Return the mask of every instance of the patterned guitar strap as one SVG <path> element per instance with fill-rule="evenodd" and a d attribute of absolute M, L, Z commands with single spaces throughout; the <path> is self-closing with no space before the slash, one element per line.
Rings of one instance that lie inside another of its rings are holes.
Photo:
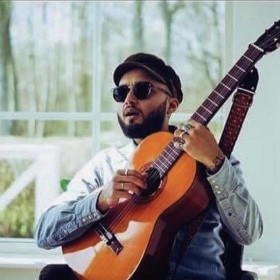
<path fill-rule="evenodd" d="M 243 124 L 248 111 L 251 106 L 253 101 L 253 97 L 257 87 L 259 77 L 257 69 L 254 66 L 251 71 L 247 74 L 240 84 L 235 93 L 233 97 L 233 102 L 220 139 L 219 145 L 224 154 L 229 158 L 231 154 L 234 147 Z M 182 243 L 183 243 L 174 269 L 172 275 L 170 279 L 174 279 L 175 274 L 178 267 L 182 258 L 188 247 L 195 235 L 199 230 L 202 225 L 207 212 L 207 208 L 198 214 L 189 224 L 189 229 Z"/>

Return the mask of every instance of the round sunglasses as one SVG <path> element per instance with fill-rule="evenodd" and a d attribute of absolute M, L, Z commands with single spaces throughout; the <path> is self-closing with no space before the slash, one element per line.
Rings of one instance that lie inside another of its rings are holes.
<path fill-rule="evenodd" d="M 132 90 L 134 95 L 138 100 L 142 100 L 147 99 L 150 95 L 152 91 L 153 88 L 159 89 L 168 95 L 172 97 L 172 95 L 166 90 L 160 87 L 158 87 L 149 82 L 142 81 L 144 82 L 138 82 L 131 86 L 125 85 L 118 86 L 112 89 L 113 95 L 114 100 L 117 102 L 124 102 L 127 97 L 128 93 Z"/>

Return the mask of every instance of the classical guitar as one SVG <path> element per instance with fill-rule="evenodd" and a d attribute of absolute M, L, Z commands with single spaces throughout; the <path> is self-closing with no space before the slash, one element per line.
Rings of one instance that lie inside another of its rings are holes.
<path fill-rule="evenodd" d="M 62 247 L 64 257 L 79 279 L 94 280 L 123 280 L 127 279 L 152 280 L 161 279 L 159 275 L 164 275 L 173 240 L 179 227 L 193 218 L 206 208 L 211 197 L 210 189 L 206 180 L 203 167 L 184 152 L 181 147 L 181 139 L 168 132 L 157 132 L 146 138 L 137 148 L 130 162 L 131 168 L 138 170 L 146 170 L 148 174 L 148 188 L 140 196 L 134 196 L 131 200 L 123 202 L 111 210 L 106 217 L 92 227 L 81 237 L 67 245 Z M 280 19 L 259 37 L 255 43 L 249 45 L 247 50 L 191 117 L 191 118 L 206 126 L 212 118 L 255 64 L 263 55 L 276 49 L 280 44 Z"/>

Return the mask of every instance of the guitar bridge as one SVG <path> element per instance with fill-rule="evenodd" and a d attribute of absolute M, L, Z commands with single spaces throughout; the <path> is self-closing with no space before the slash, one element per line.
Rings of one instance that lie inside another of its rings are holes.
<path fill-rule="evenodd" d="M 99 223 L 98 223 L 96 227 L 94 229 L 96 232 L 105 243 L 105 244 L 111 248 L 113 252 L 117 255 L 122 251 L 123 247 L 122 245 L 114 234 L 106 228 L 103 224 Z"/>

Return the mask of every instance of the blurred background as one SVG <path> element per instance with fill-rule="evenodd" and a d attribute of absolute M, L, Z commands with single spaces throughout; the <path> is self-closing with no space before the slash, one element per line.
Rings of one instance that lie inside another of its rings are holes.
<path fill-rule="evenodd" d="M 0 1 L 0 279 L 19 279 L 36 279 L 39 269 L 47 262 L 63 262 L 60 250 L 43 251 L 35 247 L 33 237 L 36 221 L 41 212 L 62 190 L 59 183 L 62 178 L 69 178 L 99 150 L 112 145 L 122 145 L 128 140 L 123 138 L 118 126 L 111 90 L 113 86 L 112 73 L 116 66 L 130 54 L 139 51 L 149 52 L 161 56 L 177 70 L 183 85 L 184 99 L 179 112 L 174 115 L 172 120 L 174 124 L 186 121 L 246 50 L 274 21 L 279 20 L 280 2 L 183 1 Z M 262 239 L 245 249 L 244 264 L 257 271 L 265 279 L 278 279 L 279 253 L 280 229 L 275 218 L 280 211 L 278 200 L 279 190 L 278 136 L 280 87 L 277 80 L 279 74 L 280 52 L 276 51 L 257 63 L 260 79 L 257 92 L 234 152 L 242 162 L 250 191 L 259 204 L 265 223 L 265 231 Z M 208 125 L 218 139 L 222 131 L 231 103 L 231 97 Z"/>

